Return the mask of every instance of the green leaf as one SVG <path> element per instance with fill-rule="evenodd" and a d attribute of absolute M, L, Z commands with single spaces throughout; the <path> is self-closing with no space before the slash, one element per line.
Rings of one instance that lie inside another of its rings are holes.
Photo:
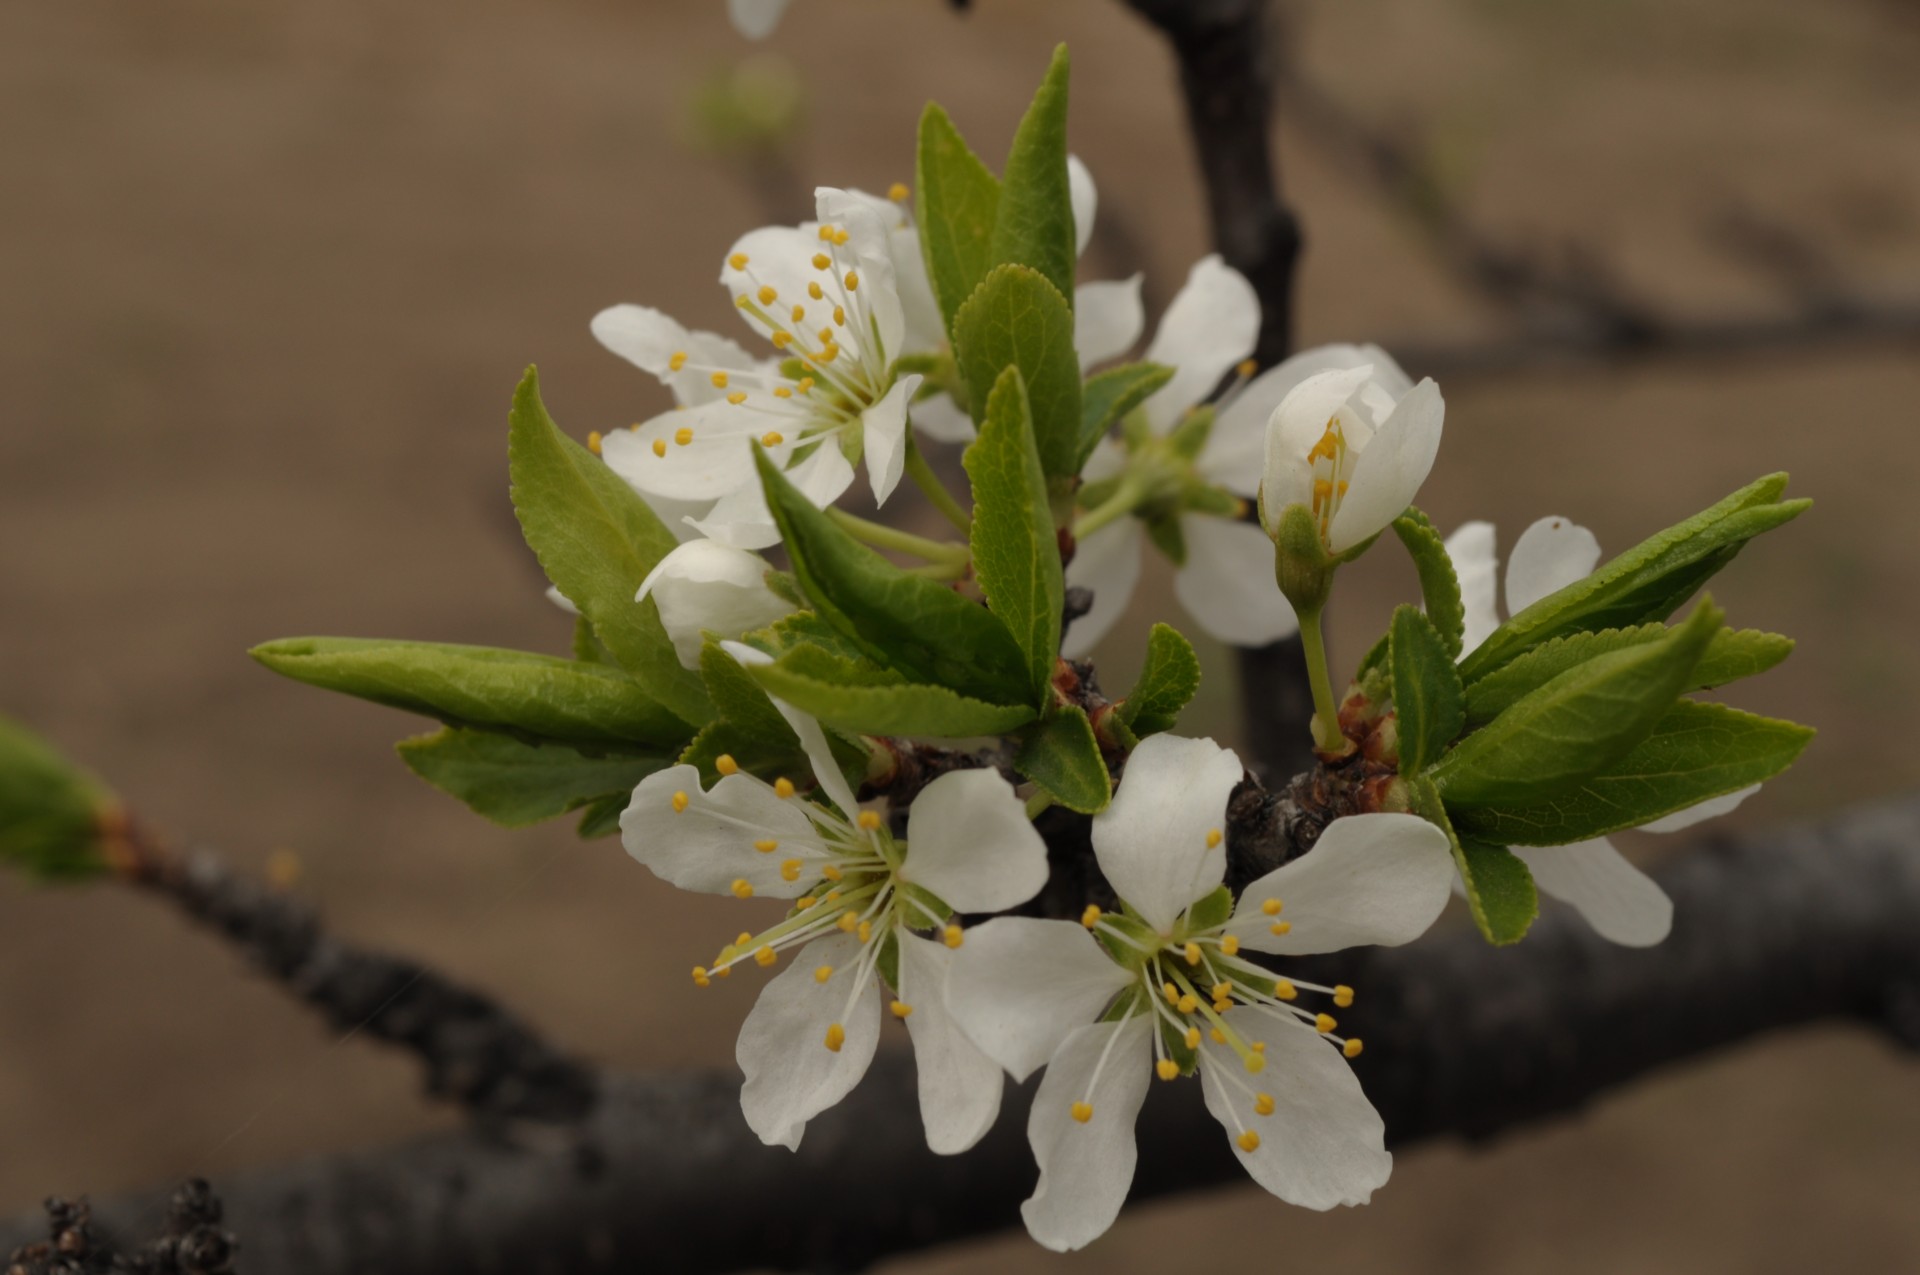
<path fill-rule="evenodd" d="M 760 742 L 761 749 L 784 753 L 802 752 L 799 737 L 744 666 L 710 640 L 703 646 L 700 659 L 700 674 L 722 722 Z"/>
<path fill-rule="evenodd" d="M 962 462 L 971 482 L 974 502 L 970 543 L 975 572 L 991 612 L 1000 619 L 1026 656 L 1031 703 L 1042 708 L 1048 701 L 1059 650 L 1064 588 L 1059 548 L 1048 502 L 1046 481 L 1035 449 L 1024 386 L 1017 367 L 1008 367 L 994 385 L 978 437 L 965 451 Z"/>
<path fill-rule="evenodd" d="M 611 662 L 606 651 L 594 633 L 591 623 L 583 614 L 575 617 L 571 646 L 573 658 L 579 661 L 598 664 L 607 664 Z"/>
<path fill-rule="evenodd" d="M 1170 730 L 1200 687 L 1201 668 L 1193 647 L 1180 633 L 1164 623 L 1156 623 L 1150 632 L 1145 663 L 1134 687 L 1116 709 L 1122 721 L 1139 737 Z"/>
<path fill-rule="evenodd" d="M 1014 767 L 1065 808 L 1090 815 L 1104 809 L 1111 799 L 1111 780 L 1089 719 L 1079 706 L 1068 706 L 1025 731 Z"/>
<path fill-rule="evenodd" d="M 563 745 L 527 743 L 495 732 L 446 728 L 434 734 L 404 740 L 396 746 L 403 761 L 420 778 L 461 801 L 483 817 L 507 827 L 522 827 L 552 818 L 606 798 L 620 797 L 622 809 L 633 788 L 646 776 L 672 763 L 671 755 L 591 757 Z"/>
<path fill-rule="evenodd" d="M 1416 811 L 1447 833 L 1475 924 L 1487 941 L 1500 946 L 1518 942 L 1525 934 L 1538 913 L 1538 895 L 1527 865 L 1505 847 L 1462 836 L 1449 820 L 1448 813 L 1431 781 L 1423 776 L 1414 781 L 1414 803 Z"/>
<path fill-rule="evenodd" d="M 922 252 L 947 331 L 953 332 L 957 312 L 995 263 L 993 241 L 1000 197 L 1000 182 L 971 151 L 943 108 L 929 103 L 920 120 L 916 166 L 918 193 L 915 209 Z"/>
<path fill-rule="evenodd" d="M 1603 654 L 1569 670 L 1522 697 L 1482 729 L 1467 736 L 1433 767 L 1431 777 L 1450 808 L 1531 804 L 1567 791 L 1621 759 L 1652 731 L 1687 685 L 1695 667 L 1721 622 L 1721 612 L 1708 601 L 1660 640 Z"/>
<path fill-rule="evenodd" d="M 73 879 L 99 874 L 110 866 L 104 854 L 103 821 L 115 806 L 115 799 L 97 780 L 63 756 L 44 740 L 7 717 L 0 717 L 0 866 L 16 867 L 40 879 Z"/>
<path fill-rule="evenodd" d="M 253 648 L 248 654 L 273 671 L 307 684 L 438 719 L 448 724 L 507 732 L 534 742 L 553 741 L 604 748 L 636 745 L 677 749 L 692 732 L 624 673 L 599 665 L 518 651 L 463 645 L 375 639 L 311 637 L 282 639 Z"/>
<path fill-rule="evenodd" d="M 1582 841 L 1641 825 L 1771 778 L 1789 767 L 1814 737 L 1811 727 L 1757 716 L 1720 705 L 1683 700 L 1672 706 L 1654 730 L 1626 756 L 1569 792 L 1546 801 L 1520 806 L 1454 811 L 1464 831 L 1509 845 L 1558 845 Z"/>
<path fill-rule="evenodd" d="M 1747 541 L 1800 515 L 1811 503 L 1806 500 L 1778 501 L 1787 484 L 1786 474 L 1775 474 L 1747 486 L 1705 511 L 1654 536 L 1612 560 L 1590 576 L 1536 602 L 1501 626 L 1461 662 L 1462 678 L 1470 685 L 1533 647 L 1569 633 L 1627 627 L 1665 619 L 1738 553 Z"/>
<path fill-rule="evenodd" d="M 902 674 L 902 680 L 947 688 L 959 697 L 1003 705 L 1029 703 L 1030 678 L 1025 654 L 999 618 L 940 583 L 905 572 L 847 534 L 792 487 L 758 446 L 755 457 L 770 506 L 797 575 L 816 612 L 877 664 Z"/>
<path fill-rule="evenodd" d="M 1087 378 L 1082 388 L 1080 429 L 1072 472 L 1079 473 L 1101 439 L 1119 422 L 1171 379 L 1174 369 L 1158 364 L 1137 361 L 1108 369 Z"/>
<path fill-rule="evenodd" d="M 696 674 L 681 665 L 659 620 L 654 602 L 635 603 L 635 595 L 648 572 L 678 543 L 643 500 L 597 458 L 564 435 L 549 417 L 539 397 L 537 372 L 530 368 L 517 390 L 510 416 L 509 461 L 513 503 L 524 535 L 551 581 L 592 623 L 596 636 L 620 665 L 645 685 L 650 695 L 690 725 L 701 725 L 713 717 Z"/>
<path fill-rule="evenodd" d="M 591 804 L 584 811 L 577 827 L 577 835 L 584 840 L 591 840 L 619 832 L 619 820 L 631 799 L 631 793 L 611 794 Z"/>
<path fill-rule="evenodd" d="M 996 266 L 959 309 L 952 326 L 955 355 L 976 419 L 980 420 L 992 389 L 1007 366 L 1018 366 L 1025 384 L 1037 449 L 1043 470 L 1050 479 L 1075 475 L 1081 427 L 1081 381 L 1078 357 L 1073 345 L 1074 319 L 1065 296 L 1041 274 L 1026 266 L 1012 264 Z"/>
<path fill-rule="evenodd" d="M 999 205 L 992 241 L 994 264 L 1015 263 L 1037 270 L 1067 299 L 1073 297 L 1076 260 L 1076 232 L 1071 203 L 1067 159 L 1066 127 L 1068 108 L 1069 58 L 1064 44 L 1055 49 L 1049 69 L 1016 132 L 1002 177 Z"/>
<path fill-rule="evenodd" d="M 1526 694 L 1560 674 L 1604 653 L 1660 640 L 1670 630 L 1664 625 L 1656 623 L 1629 628 L 1570 634 L 1538 645 L 1467 688 L 1468 724 L 1474 727 L 1490 720 Z M 1715 687 L 1763 672 L 1785 659 L 1795 646 L 1791 639 L 1757 630 L 1722 630 L 1715 634 L 1684 689 L 1690 691 Z"/>
<path fill-rule="evenodd" d="M 1402 776 L 1411 777 L 1433 765 L 1447 745 L 1457 737 L 1465 724 L 1463 689 L 1446 641 L 1426 613 L 1404 604 L 1395 610 L 1390 629 L 1390 665 L 1399 744 L 1399 769 Z"/>
<path fill-rule="evenodd" d="M 1422 513 L 1416 509 L 1394 521 L 1392 527 L 1412 558 L 1420 583 L 1427 616 L 1444 645 L 1449 660 L 1459 659 L 1463 643 L 1465 612 L 1458 580 L 1442 539 Z"/>
<path fill-rule="evenodd" d="M 749 671 L 769 692 L 832 727 L 865 734 L 947 738 L 960 738 L 1008 733 L 1033 720 L 1035 711 L 1029 704 L 995 704 L 972 699 L 941 685 L 903 683 L 851 685 L 819 676 L 800 663 L 800 651 L 772 665 L 756 666 Z"/>

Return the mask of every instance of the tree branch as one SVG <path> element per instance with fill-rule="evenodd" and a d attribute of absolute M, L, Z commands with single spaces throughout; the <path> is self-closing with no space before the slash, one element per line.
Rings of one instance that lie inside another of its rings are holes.
<path fill-rule="evenodd" d="M 438 1275 L 493 1270 L 852 1270 L 877 1259 L 1013 1227 L 1034 1175 L 1017 1094 L 982 1145 L 960 1158 L 932 1157 L 921 1144 L 910 1055 L 889 1049 L 849 1100 L 811 1124 L 799 1153 L 761 1146 L 742 1122 L 732 1070 L 664 1078 L 610 1077 L 592 1114 L 569 1129 L 478 1130 L 239 1176 L 223 1184 L 227 1223 L 244 1240 L 248 1275 Z M 1493 949 L 1464 927 L 1341 964 L 1338 976 L 1361 991 L 1347 1022 L 1369 1045 L 1355 1066 L 1398 1147 L 1449 1134 L 1478 1139 L 1579 1107 L 1608 1089 L 1668 1065 L 1775 1030 L 1818 1021 L 1854 1022 L 1920 1048 L 1920 797 L 1907 797 L 1789 831 L 1719 842 L 1669 861 L 1657 876 L 1676 903 L 1676 932 L 1662 947 L 1643 951 L 1611 947 L 1563 910 L 1550 911 L 1521 948 Z M 1197 1084 L 1157 1085 L 1142 1117 L 1135 1202 L 1240 1179 L 1234 1151 L 1202 1108 Z M 1301 830 L 1297 806 L 1246 789 L 1233 803 L 1252 840 Z M 106 1224 L 137 1230 L 152 1202 L 128 1198 L 96 1210 Z M 39 1219 L 0 1229 L 0 1251 L 44 1230 Z"/>

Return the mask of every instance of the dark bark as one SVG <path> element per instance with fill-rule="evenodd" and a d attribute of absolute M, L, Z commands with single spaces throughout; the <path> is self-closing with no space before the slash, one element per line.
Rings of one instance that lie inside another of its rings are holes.
<path fill-rule="evenodd" d="M 920 1145 L 911 1057 L 898 1049 L 884 1051 L 855 1095 L 812 1125 L 798 1154 L 761 1146 L 741 1121 L 732 1070 L 662 1078 L 609 1077 L 594 1112 L 574 1128 L 496 1127 L 238 1176 L 220 1184 L 251 1275 L 433 1275 L 496 1271 L 855 1269 L 879 1258 L 1011 1228 L 1034 1177 L 1017 1093 L 988 1139 L 964 1157 L 935 1158 Z M 1625 1081 L 1771 1031 L 1824 1021 L 1861 1025 L 1920 1048 L 1920 798 L 1904 798 L 1789 831 L 1717 842 L 1668 862 L 1657 876 L 1676 902 L 1676 931 L 1664 946 L 1642 951 L 1609 946 L 1564 910 L 1550 908 L 1522 947 L 1494 950 L 1464 927 L 1342 963 L 1339 976 L 1361 992 L 1346 1023 L 1369 1044 L 1355 1065 L 1398 1147 L 1449 1134 L 1477 1140 L 1573 1109 Z M 1237 1181 L 1235 1153 L 1201 1106 L 1196 1084 L 1157 1085 L 1141 1121 L 1136 1201 Z M 151 1200 L 125 1199 L 98 1210 L 103 1220 L 135 1228 L 153 1213 Z M 1285 827 L 1285 804 L 1262 801 L 1254 818 Z M 44 1233 L 37 1218 L 18 1233 Z"/>

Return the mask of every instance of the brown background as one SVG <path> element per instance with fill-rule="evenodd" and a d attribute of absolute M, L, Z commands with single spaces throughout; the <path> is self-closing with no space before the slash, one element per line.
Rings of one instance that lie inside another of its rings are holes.
<path fill-rule="evenodd" d="M 521 367 L 539 363 L 552 409 L 576 435 L 640 418 L 661 403 L 652 383 L 593 344 L 585 322 L 604 303 L 644 300 L 716 329 L 732 322 L 714 276 L 736 232 L 803 208 L 770 209 L 788 175 L 691 144 L 688 104 L 700 83 L 752 52 L 785 60 L 804 84 L 808 119 L 787 155 L 797 179 L 876 188 L 910 176 L 913 118 L 933 96 L 997 156 L 1052 41 L 1070 40 L 1076 65 L 1073 143 L 1101 181 L 1103 222 L 1086 273 L 1111 278 L 1143 266 L 1163 301 L 1205 241 L 1166 55 L 1147 31 L 1107 0 L 984 0 L 963 20 L 924 0 L 801 0 L 770 47 L 749 51 L 709 2 L 335 0 L 295 5 L 17 0 L 0 17 L 0 704 L 90 761 L 154 821 L 258 866 L 276 846 L 300 852 L 306 890 L 346 936 L 426 958 L 487 989 L 597 1061 L 644 1070 L 725 1062 L 750 986 L 695 993 L 683 969 L 738 926 L 734 902 L 672 895 L 607 842 L 579 845 L 565 828 L 500 832 L 414 782 L 387 750 L 414 722 L 273 679 L 242 654 L 256 640 L 319 631 L 560 648 L 566 638 L 505 505 L 504 406 Z M 1633 289 L 1684 315 L 1767 312 L 1780 297 L 1720 247 L 1716 216 L 1746 205 L 1820 240 L 1854 289 L 1920 299 L 1920 9 L 1894 0 L 1319 1 L 1291 8 L 1309 71 L 1349 108 L 1388 127 L 1415 126 L 1470 214 L 1520 242 L 1594 244 Z M 1421 1149 L 1369 1209 L 1315 1217 L 1246 1188 L 1134 1213 L 1087 1256 L 1056 1260 L 1015 1237 L 889 1268 L 1156 1271 L 1178 1257 L 1375 1271 L 1894 1271 L 1920 1266 L 1920 1111 L 1912 1065 L 1860 1035 L 1819 1030 L 1701 1063 L 1489 1150 Z M 1911 787 L 1920 775 L 1906 722 L 1920 703 L 1912 652 L 1920 371 L 1910 347 L 1450 380 L 1447 445 L 1423 500 L 1443 526 L 1489 514 L 1511 535 L 1542 513 L 1575 516 L 1616 549 L 1767 469 L 1787 467 L 1820 507 L 1715 585 L 1736 620 L 1799 635 L 1799 656 L 1739 698 L 1822 727 L 1814 753 L 1737 817 L 1755 825 Z M 115 888 L 45 892 L 0 880 L 0 1212 L 52 1190 L 105 1192 L 396 1138 L 455 1120 L 420 1101 L 411 1064 L 364 1043 L 339 1042 L 174 915 Z M 1311 136 L 1283 126 L 1279 153 L 1312 238 L 1300 298 L 1305 339 L 1462 340 L 1500 333 L 1504 316 L 1435 267 L 1416 234 Z M 1385 553 L 1358 573 L 1333 620 L 1336 649 L 1353 659 L 1407 582 Z M 1172 611 L 1162 575 L 1142 595 L 1102 668 L 1125 686 L 1147 621 Z M 1197 729 L 1233 737 L 1230 667 L 1213 648 Z"/>

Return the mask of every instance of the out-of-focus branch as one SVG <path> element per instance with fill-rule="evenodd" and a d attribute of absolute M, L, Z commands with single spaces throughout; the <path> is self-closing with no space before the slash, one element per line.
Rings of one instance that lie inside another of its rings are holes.
<path fill-rule="evenodd" d="M 935 1158 L 921 1144 L 910 1055 L 886 1050 L 852 1098 L 811 1124 L 797 1154 L 761 1146 L 742 1122 L 734 1072 L 606 1080 L 603 1100 L 576 1126 L 523 1133 L 469 1132 L 241 1176 L 223 1185 L 228 1223 L 246 1240 L 248 1275 L 464 1275 L 475 1270 L 671 1270 L 689 1275 L 753 1268 L 847 1270 L 890 1256 L 1013 1227 L 1034 1176 L 1018 1094 L 984 1142 L 964 1157 Z M 1344 1023 L 1369 1042 L 1356 1067 L 1398 1146 L 1448 1134 L 1479 1139 L 1565 1111 L 1635 1077 L 1769 1031 L 1820 1021 L 1854 1022 L 1920 1048 L 1920 797 L 1905 798 L 1790 831 L 1721 842 L 1669 861 L 1657 876 L 1676 904 L 1676 932 L 1658 949 L 1614 948 L 1563 911 L 1543 916 L 1524 946 L 1495 950 L 1466 927 L 1342 963 L 1337 975 L 1361 992 Z M 1156 1085 L 1142 1118 L 1135 1202 L 1240 1179 L 1235 1151 L 1202 1108 L 1197 1084 Z M 1236 857 L 1243 834 L 1270 855 L 1301 830 L 1284 802 L 1249 789 L 1236 796 Z M 107 1222 L 137 1228 L 145 1206 L 129 1199 L 97 1210 Z"/>
<path fill-rule="evenodd" d="M 45 1203 L 44 1237 L 13 1249 L 5 1275 L 108 1275 L 115 1272 L 133 1272 L 139 1275 L 231 1275 L 237 1245 L 234 1236 L 220 1228 L 224 1206 L 204 1180 L 191 1180 L 174 1193 L 166 1211 L 166 1222 L 159 1236 L 136 1249 L 124 1250 L 95 1232 L 89 1202 L 49 1198 Z"/>

